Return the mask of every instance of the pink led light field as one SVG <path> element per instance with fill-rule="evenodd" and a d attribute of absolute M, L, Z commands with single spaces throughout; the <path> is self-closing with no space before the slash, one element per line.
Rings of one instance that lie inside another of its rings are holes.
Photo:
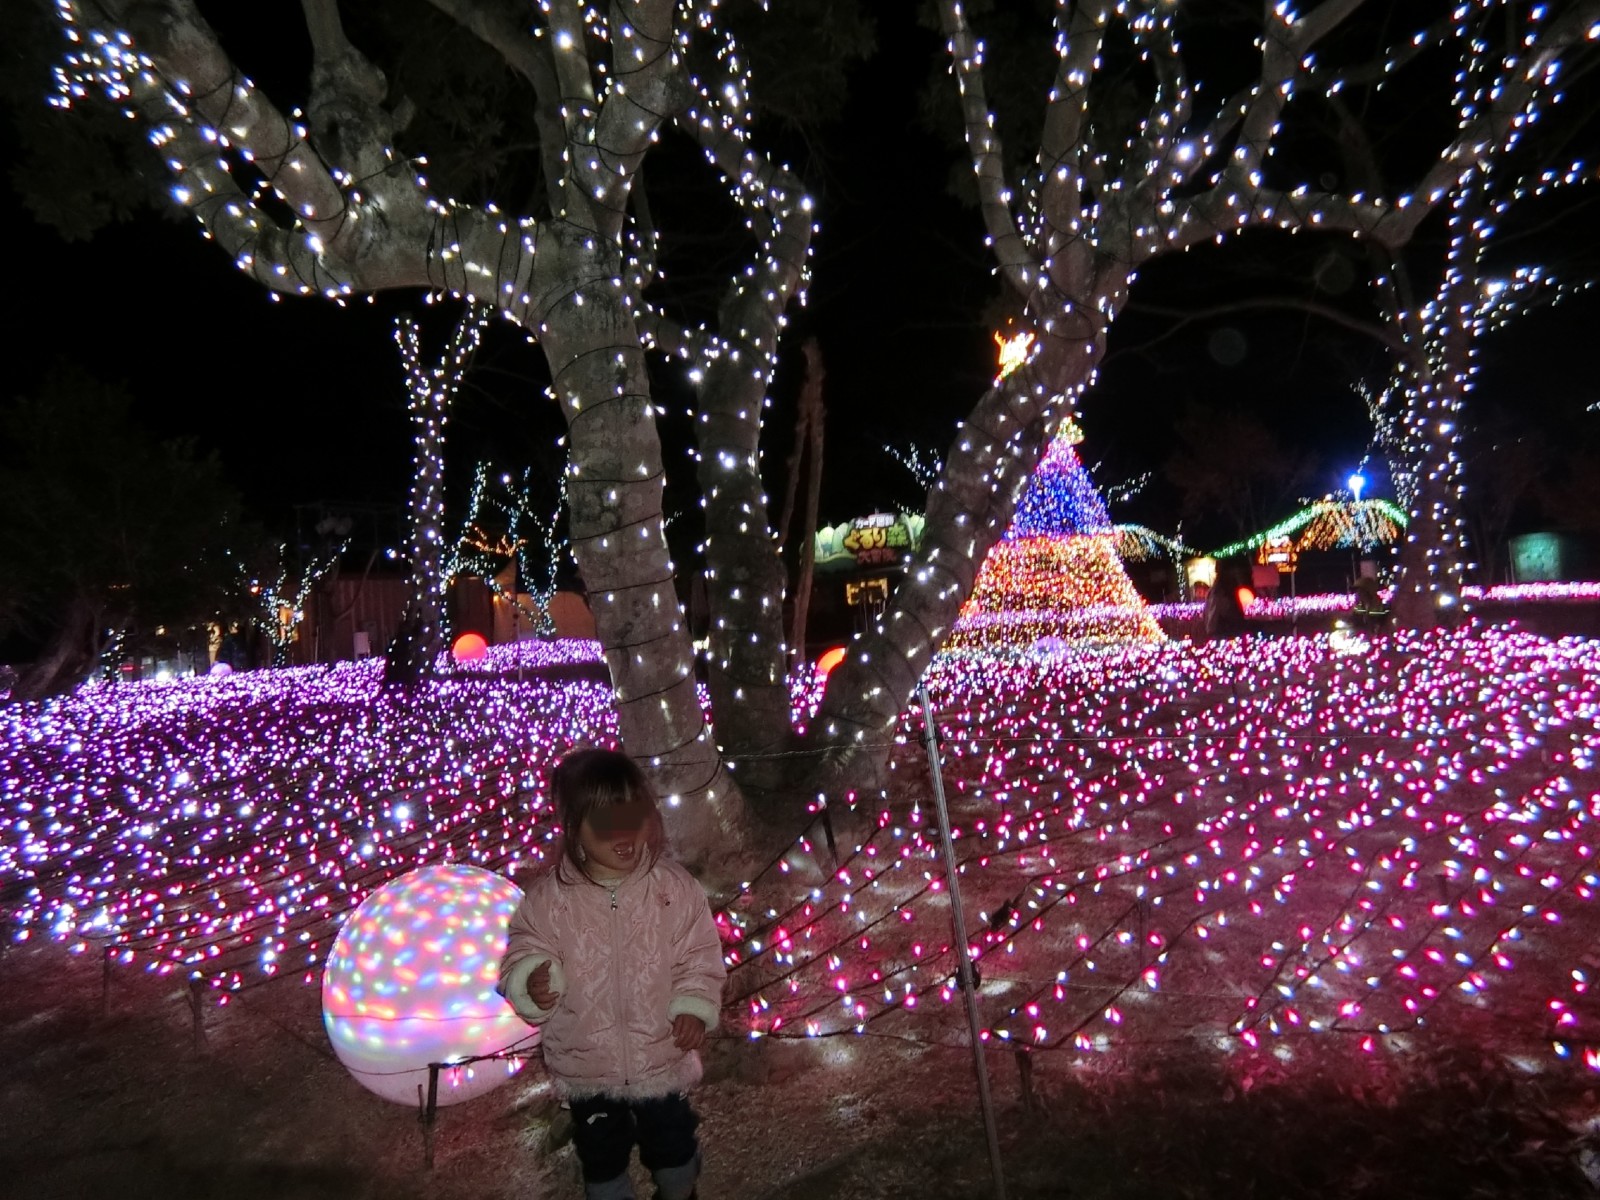
<path fill-rule="evenodd" d="M 405 696 L 380 687 L 380 662 L 245 673 L 173 683 L 91 687 L 57 701 L 0 708 L 0 904 L 13 939 L 43 934 L 160 973 L 198 974 L 223 994 L 289 973 L 314 982 L 343 916 L 383 882 L 421 865 L 454 860 L 499 871 L 538 864 L 553 833 L 542 785 L 550 765 L 574 743 L 612 744 L 615 734 L 609 690 L 601 684 L 518 681 L 516 669 L 590 660 L 594 643 L 496 647 L 487 659 Z"/>
<path fill-rule="evenodd" d="M 1600 772 L 1600 647 L 1495 630 L 1375 639 L 1369 653 L 1344 654 L 1330 637 L 1264 640 L 996 658 L 946 657 L 929 677 L 942 735 L 972 948 L 981 972 L 986 1035 L 993 1043 L 1084 1056 L 1191 1041 L 1228 1053 L 1262 1047 L 1289 1062 L 1306 1034 L 1360 1053 L 1407 1046 L 1434 1029 L 1487 1029 L 1535 1054 L 1595 1064 L 1600 1019 L 1590 986 L 1596 969 Z M 883 805 L 865 805 L 870 827 L 862 849 L 835 866 L 817 826 L 725 913 L 735 965 L 729 992 L 752 1036 L 888 1035 L 960 1042 L 961 1026 L 937 838 L 913 715 L 895 764 L 906 780 Z"/>
<path fill-rule="evenodd" d="M 1252 1048 L 1292 1061 L 1308 1037 L 1358 1053 L 1398 1050 L 1435 1031 L 1475 1037 L 1487 1027 L 1542 1063 L 1600 1063 L 1600 1016 L 1594 1001 L 1600 798 L 1600 646 L 1503 630 L 1378 637 L 1356 654 L 1322 636 L 1084 651 L 1055 642 L 1045 654 L 947 655 L 930 672 L 989 1041 L 1084 1058 L 1185 1041 L 1229 1053 Z M 541 861 L 553 832 L 542 791 L 549 766 L 567 747 L 614 737 L 608 690 L 601 684 L 521 682 L 492 663 L 438 682 L 405 706 L 385 698 L 372 665 L 86 691 L 64 701 L 5 710 L 0 876 L 11 937 L 48 936 L 152 970 L 201 974 L 219 995 L 287 974 L 315 982 L 343 916 L 384 882 L 421 866 L 452 861 L 501 872 Z M 815 818 L 795 816 L 796 843 L 742 893 L 719 898 L 731 974 L 724 1030 L 745 1037 L 893 1036 L 955 1044 L 962 1040 L 946 904 L 917 713 L 898 727 L 887 796 L 863 799 L 851 826 L 841 814 L 837 863 Z"/>

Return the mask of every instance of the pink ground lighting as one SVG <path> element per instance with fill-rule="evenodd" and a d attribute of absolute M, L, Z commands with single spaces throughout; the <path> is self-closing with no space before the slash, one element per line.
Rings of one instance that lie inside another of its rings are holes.
<path fill-rule="evenodd" d="M 1595 1065 L 1600 1016 L 1591 998 L 1600 806 L 1600 646 L 1494 631 L 1378 639 L 1369 655 L 1340 655 L 1325 637 L 1172 646 L 1011 662 L 946 660 L 929 680 L 943 733 L 973 949 L 981 971 L 988 1038 L 1076 1055 L 1191 1038 L 1226 1049 L 1272 1043 L 1289 1056 L 1291 1034 L 1337 1034 L 1371 1052 L 1467 1005 L 1513 1027 L 1518 1038 Z M 820 848 L 803 841 L 730 910 L 735 998 L 754 1036 L 820 1036 L 856 1032 L 957 1040 L 948 915 L 925 784 L 880 811 L 865 849 L 824 875 Z M 897 763 L 910 779 L 921 777 L 914 717 Z"/>
<path fill-rule="evenodd" d="M 527 669 L 596 659 L 595 643 L 508 646 L 408 697 L 380 687 L 380 662 L 249 673 L 179 682 L 92 687 L 63 700 L 0 709 L 0 900 L 18 939 L 42 931 L 76 946 L 105 945 L 121 960 L 163 972 L 199 973 L 224 992 L 291 971 L 313 981 L 344 914 L 384 881 L 422 864 L 449 860 L 503 871 L 539 860 L 552 831 L 541 788 L 550 764 L 575 742 L 611 744 L 616 733 L 608 688 L 596 683 L 517 682 L 518 653 Z"/>
<path fill-rule="evenodd" d="M 1340 653 L 1326 636 L 1053 653 L 1006 662 L 973 656 L 944 658 L 928 677 L 939 719 L 988 1039 L 1079 1056 L 1182 1039 L 1227 1050 L 1256 1045 L 1290 1059 L 1297 1037 L 1332 1037 L 1373 1052 L 1470 1013 L 1494 1021 L 1521 1043 L 1592 1066 L 1600 1061 L 1600 1014 L 1593 1000 L 1600 795 L 1600 643 L 1481 629 L 1375 639 L 1368 653 Z M 486 664 L 433 685 L 407 704 L 382 695 L 374 664 L 90 690 L 61 702 L 6 708 L 0 752 L 0 883 L 13 938 L 43 934 L 157 971 L 199 972 L 221 993 L 287 974 L 313 981 L 341 917 L 382 882 L 425 862 L 457 861 L 500 870 L 539 859 L 552 830 L 540 794 L 549 764 L 574 741 L 610 741 L 615 721 L 602 684 L 519 681 L 497 649 Z M 871 836 L 834 868 L 816 825 L 721 912 L 732 971 L 726 1029 L 752 1038 L 875 1034 L 954 1043 L 963 1038 L 953 991 L 949 927 L 916 711 L 900 727 L 889 799 L 863 816 Z"/>

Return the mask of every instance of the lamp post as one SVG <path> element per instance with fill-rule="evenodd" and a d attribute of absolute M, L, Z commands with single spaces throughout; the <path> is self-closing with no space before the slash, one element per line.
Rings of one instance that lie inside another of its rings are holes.
<path fill-rule="evenodd" d="M 1359 471 L 1349 474 L 1346 483 L 1353 497 L 1351 518 L 1355 526 L 1355 539 L 1352 588 L 1360 577 L 1360 560 L 1365 554 L 1365 541 L 1363 519 L 1358 507 L 1360 503 L 1362 492 L 1367 482 L 1364 476 Z"/>

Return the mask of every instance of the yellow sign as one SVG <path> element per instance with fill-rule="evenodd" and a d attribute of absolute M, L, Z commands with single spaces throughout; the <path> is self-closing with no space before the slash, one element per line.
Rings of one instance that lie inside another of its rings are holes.
<path fill-rule="evenodd" d="M 858 564 L 872 564 L 898 561 L 901 552 L 911 548 L 912 539 L 908 526 L 893 515 L 879 514 L 854 522 L 842 541 L 843 548 L 854 556 Z"/>
<path fill-rule="evenodd" d="M 1287 537 L 1278 537 L 1263 543 L 1258 550 L 1257 562 L 1263 565 L 1273 565 L 1282 574 L 1293 573 L 1296 569 L 1298 554 L 1291 539 Z"/>
<path fill-rule="evenodd" d="M 847 582 L 845 588 L 847 604 L 854 606 L 859 605 L 886 604 L 889 592 L 888 580 L 885 576 Z"/>

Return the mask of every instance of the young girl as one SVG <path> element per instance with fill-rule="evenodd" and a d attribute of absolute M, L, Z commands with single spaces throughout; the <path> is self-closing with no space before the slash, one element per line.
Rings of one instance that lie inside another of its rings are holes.
<path fill-rule="evenodd" d="M 639 767 L 619 752 L 585 749 L 566 756 L 552 774 L 552 793 L 563 832 L 562 852 L 554 867 L 535 879 L 511 921 L 507 953 L 501 963 L 499 990 L 526 1020 L 541 1027 L 543 1057 L 559 1093 L 569 1098 L 588 1200 L 634 1200 L 627 1169 L 635 1142 L 663 1200 L 693 1200 L 701 1163 L 695 1131 L 698 1120 L 684 1093 L 702 1075 L 698 1051 L 718 1020 L 725 971 L 719 938 L 705 894 L 685 869 L 662 857 L 664 834 L 654 797 Z"/>

